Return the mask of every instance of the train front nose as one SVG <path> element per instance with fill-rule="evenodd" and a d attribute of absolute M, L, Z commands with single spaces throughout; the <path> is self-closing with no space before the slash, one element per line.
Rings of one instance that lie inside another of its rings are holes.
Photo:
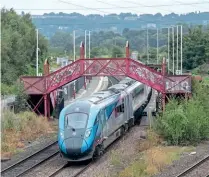
<path fill-rule="evenodd" d="M 72 137 L 74 138 L 69 138 L 65 140 L 64 141 L 66 148 L 67 154 L 71 156 L 78 156 L 82 154 L 83 148 L 86 149 L 88 149 L 88 145 L 84 139 L 82 138 L 76 137 Z"/>

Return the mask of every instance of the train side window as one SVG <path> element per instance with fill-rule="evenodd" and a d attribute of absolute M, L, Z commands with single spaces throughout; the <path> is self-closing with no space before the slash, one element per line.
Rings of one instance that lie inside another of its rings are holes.
<path fill-rule="evenodd" d="M 122 105 L 117 106 L 115 109 L 116 114 L 117 116 L 124 112 L 124 104 L 120 104 Z"/>

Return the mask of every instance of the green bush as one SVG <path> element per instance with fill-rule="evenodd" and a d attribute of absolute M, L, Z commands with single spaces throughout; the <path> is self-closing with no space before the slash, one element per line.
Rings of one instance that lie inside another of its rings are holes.
<path fill-rule="evenodd" d="M 155 130 L 165 138 L 165 140 L 174 145 L 187 144 L 193 144 L 199 142 L 204 139 L 209 138 L 209 93 L 208 89 L 204 87 L 199 83 L 193 82 L 193 95 L 191 99 L 187 100 L 182 100 L 178 101 L 172 98 L 166 106 L 166 112 L 161 116 L 157 117 L 155 126 Z"/>

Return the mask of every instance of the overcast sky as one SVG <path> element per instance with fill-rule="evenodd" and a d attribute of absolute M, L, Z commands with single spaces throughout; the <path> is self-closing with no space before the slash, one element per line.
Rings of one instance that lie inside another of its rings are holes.
<path fill-rule="evenodd" d="M 173 12 L 180 14 L 181 13 L 185 14 L 185 13 L 197 11 L 205 12 L 209 12 L 209 0 L 1 0 L 1 7 L 13 8 L 19 13 L 22 11 L 28 12 L 35 15 L 52 12 L 61 12 L 68 13 L 77 12 L 85 15 L 88 14 L 99 14 L 104 15 L 102 14 L 116 13 L 118 14 L 122 12 L 129 12 L 138 14 L 142 14 L 147 13 L 154 14 L 159 12 L 163 14 L 167 14 Z M 146 7 L 151 6 L 153 7 Z"/>

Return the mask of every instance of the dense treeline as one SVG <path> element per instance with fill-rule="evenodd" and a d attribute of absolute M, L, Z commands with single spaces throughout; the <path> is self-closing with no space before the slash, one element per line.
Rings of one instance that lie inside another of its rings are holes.
<path fill-rule="evenodd" d="M 20 75 L 28 74 L 33 76 L 35 73 L 36 57 L 36 33 L 34 24 L 32 23 L 31 16 L 28 14 L 18 16 L 14 10 L 12 10 L 1 9 L 2 20 L 1 18 L 2 26 L 2 68 L 1 72 L 2 80 L 2 87 L 6 92 L 9 90 L 9 86 L 13 85 Z M 98 57 L 121 57 L 125 56 L 125 44 L 127 40 L 130 42 L 131 51 L 139 51 L 139 60 L 146 61 L 147 57 L 146 55 L 147 47 L 147 30 L 136 30 L 125 28 L 121 34 L 110 31 L 91 32 L 91 58 Z M 193 69 L 204 63 L 209 61 L 209 29 L 205 27 L 190 27 L 184 24 L 183 31 L 184 31 L 183 42 L 183 67 L 186 69 Z M 68 32 L 64 32 L 59 30 L 49 39 L 50 47 L 50 56 L 68 55 L 71 59 L 73 56 L 73 40 L 72 33 Z M 157 50 L 156 51 L 157 42 L 156 29 L 149 29 L 149 57 L 151 62 L 156 62 Z M 167 28 L 159 30 L 159 58 L 167 57 Z M 49 53 L 47 53 L 48 47 L 48 41 L 41 35 L 39 35 L 39 61 L 40 71 L 41 73 L 43 59 L 45 59 Z M 84 31 L 81 36 L 76 31 L 76 56 L 79 57 L 79 50 L 80 42 L 84 40 Z M 88 35 L 87 37 L 87 54 L 88 52 Z M 172 43 L 170 43 L 170 52 L 172 49 Z M 42 28 L 39 33 L 43 33 Z M 172 57 L 172 51 L 169 55 Z"/>
<path fill-rule="evenodd" d="M 152 27 L 157 27 L 159 28 L 171 25 L 174 25 L 178 23 L 185 23 L 191 25 L 199 25 L 208 24 L 209 12 L 194 12 L 186 14 L 180 14 L 171 13 L 163 16 L 161 13 L 154 14 L 143 14 L 139 16 L 135 14 L 129 13 L 111 14 L 102 16 L 98 14 L 92 14 L 84 16 L 84 15 L 77 13 L 71 13 L 69 14 L 61 12 L 56 14 L 52 12 L 50 13 L 36 16 L 35 14 L 33 17 L 33 21 L 37 27 L 42 28 L 45 36 L 51 37 L 59 29 L 60 29 L 66 32 L 71 32 L 74 30 L 80 31 L 81 34 L 85 30 L 98 31 L 96 32 L 103 31 L 113 31 L 118 33 L 122 33 L 125 28 L 134 29 L 142 29 L 147 27 L 145 26 Z"/>
<path fill-rule="evenodd" d="M 91 36 L 91 58 L 104 56 L 107 57 L 121 57 L 125 55 L 125 51 L 124 47 L 127 40 L 129 41 L 131 50 L 134 51 L 138 51 L 139 55 L 139 60 L 146 61 L 147 57 L 146 53 L 147 51 L 147 30 L 134 30 L 124 29 L 122 34 L 115 33 L 110 31 L 108 32 L 100 31 L 102 32 L 93 32 Z M 184 31 L 183 38 L 183 67 L 188 70 L 193 69 L 209 61 L 209 28 L 204 28 L 201 26 L 196 26 L 191 28 L 185 25 L 184 24 L 183 31 Z M 56 47 L 57 51 L 58 50 L 63 54 L 65 50 L 71 57 L 73 52 L 73 42 L 71 33 L 63 32 L 58 32 L 50 39 L 51 46 Z M 168 42 L 167 29 L 163 29 L 159 31 L 159 59 L 166 57 L 167 59 L 168 47 Z M 156 62 L 157 55 L 157 51 L 156 49 L 157 45 L 156 30 L 149 30 L 149 37 L 148 41 L 149 47 L 149 56 L 150 62 Z M 84 36 L 76 37 L 76 42 L 77 56 L 79 56 L 79 46 L 81 41 L 84 41 Z M 170 34 L 170 42 L 169 46 L 170 50 L 170 57 L 172 61 L 173 56 L 172 40 Z M 177 61 L 176 52 L 176 33 L 175 31 L 174 50 L 175 48 L 174 54 L 175 66 Z M 180 59 L 180 35 L 178 36 L 179 54 L 179 61 Z M 87 41 L 87 53 L 88 51 L 88 39 Z M 171 69 L 172 67 L 172 62 L 171 63 Z"/>
<path fill-rule="evenodd" d="M 209 63 L 209 27 L 204 33 L 201 27 L 198 27 L 193 30 L 189 30 L 189 34 L 184 37 L 183 48 L 183 50 L 184 68 L 189 69 L 189 70 L 197 67 L 205 63 Z M 208 74 L 209 72 L 209 67 L 208 69 Z"/>
<path fill-rule="evenodd" d="M 1 78 L 3 85 L 2 87 L 4 91 L 6 86 L 13 85 L 20 75 L 28 74 L 32 75 L 35 73 L 36 57 L 36 33 L 34 24 L 32 23 L 31 16 L 28 14 L 21 16 L 17 15 L 15 11 L 12 8 L 11 10 L 1 9 L 1 19 L 2 33 L 1 52 L 2 50 L 1 59 Z M 46 55 L 48 48 L 48 44 L 47 40 L 45 40 L 43 36 L 39 35 L 39 52 L 40 64 Z"/>

